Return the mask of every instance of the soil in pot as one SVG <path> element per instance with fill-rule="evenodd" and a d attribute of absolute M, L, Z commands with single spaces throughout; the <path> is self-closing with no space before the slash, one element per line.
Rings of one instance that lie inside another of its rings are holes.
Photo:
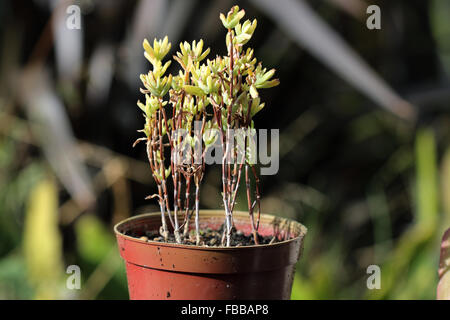
<path fill-rule="evenodd" d="M 209 227 L 201 229 L 199 233 L 200 233 L 201 240 L 200 245 L 210 247 L 220 247 L 221 245 L 225 226 L 223 223 L 220 229 L 215 230 Z M 165 241 L 158 231 L 154 230 L 139 231 L 133 230 L 129 230 L 124 234 L 145 241 L 153 241 L 165 243 L 176 243 L 175 238 L 171 233 L 167 241 Z M 236 247 L 243 246 L 255 245 L 252 233 L 247 235 L 240 230 L 233 228 L 231 236 L 231 245 Z M 263 236 L 258 233 L 258 244 L 270 244 L 279 242 L 278 238 L 274 236 Z M 187 238 L 182 239 L 182 244 L 196 245 L 196 240 L 195 231 L 191 230 Z"/>

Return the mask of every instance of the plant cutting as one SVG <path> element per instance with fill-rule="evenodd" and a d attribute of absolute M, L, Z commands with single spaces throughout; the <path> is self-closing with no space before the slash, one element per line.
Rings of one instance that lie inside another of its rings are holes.
<path fill-rule="evenodd" d="M 300 223 L 261 213 L 259 177 L 255 163 L 255 129 L 254 116 L 265 107 L 259 95 L 260 90 L 277 86 L 280 80 L 274 79 L 275 69 L 267 70 L 254 56 L 253 49 L 244 47 L 255 32 L 257 20 L 241 22 L 246 12 L 235 5 L 226 16 L 220 13 L 220 19 L 227 31 L 225 40 L 227 48 L 227 55 L 208 58 L 211 49 L 204 49 L 204 41 L 182 42 L 173 58 L 179 66 L 178 74 L 166 74 L 172 60 L 165 61 L 172 47 L 167 38 L 153 41 L 153 45 L 143 40 L 144 55 L 153 68 L 141 77 L 145 101 L 137 103 L 144 116 L 145 124 L 141 131 L 144 136 L 136 140 L 133 147 L 140 143 L 145 144 L 148 161 L 158 192 L 146 198 L 157 200 L 159 212 L 132 217 L 114 226 L 121 254 L 126 261 L 130 299 L 255 299 L 260 298 L 287 299 L 290 295 L 295 264 L 299 258 L 306 230 Z M 211 164 L 215 158 L 221 167 L 221 190 L 223 210 L 209 211 L 200 209 L 201 184 L 207 164 Z M 235 208 L 241 184 L 245 184 L 248 212 L 237 212 Z"/>

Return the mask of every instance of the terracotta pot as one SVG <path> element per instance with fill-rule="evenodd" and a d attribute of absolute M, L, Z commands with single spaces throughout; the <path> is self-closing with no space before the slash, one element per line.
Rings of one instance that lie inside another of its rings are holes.
<path fill-rule="evenodd" d="M 259 233 L 264 236 L 276 236 L 280 239 L 289 239 L 268 245 L 233 247 L 207 247 L 164 243 L 152 241 L 144 241 L 124 234 L 132 230 L 137 236 L 151 230 L 158 230 L 161 224 L 160 213 L 151 213 L 132 217 L 119 223 L 114 227 L 121 256 L 125 260 L 130 299 L 205 299 L 221 300 L 242 299 L 290 299 L 295 266 L 300 257 L 303 245 L 303 240 L 307 230 L 304 226 L 297 222 L 269 215 L 261 215 Z M 220 228 L 224 220 L 224 211 L 203 210 L 200 215 L 200 228 L 209 227 L 216 230 Z M 234 212 L 234 226 L 246 234 L 251 233 L 248 212 Z"/>

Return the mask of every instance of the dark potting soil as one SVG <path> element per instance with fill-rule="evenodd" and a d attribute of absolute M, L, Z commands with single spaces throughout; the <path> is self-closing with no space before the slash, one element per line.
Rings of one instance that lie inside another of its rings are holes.
<path fill-rule="evenodd" d="M 223 233 L 224 225 L 218 230 L 214 230 L 210 228 L 202 229 L 200 231 L 200 245 L 210 247 L 222 247 L 222 241 Z M 246 246 L 255 245 L 254 239 L 252 234 L 246 235 L 241 231 L 233 228 L 231 236 L 231 246 Z M 125 232 L 125 235 L 138 238 L 144 241 L 149 241 L 166 242 L 158 231 L 146 231 L 145 234 L 134 232 L 132 230 Z M 191 230 L 186 238 L 182 236 L 182 244 L 196 245 L 196 240 L 195 231 Z M 258 240 L 259 244 L 267 244 L 279 242 L 279 240 L 275 237 L 258 235 Z M 176 243 L 174 235 L 170 233 L 167 243 Z"/>

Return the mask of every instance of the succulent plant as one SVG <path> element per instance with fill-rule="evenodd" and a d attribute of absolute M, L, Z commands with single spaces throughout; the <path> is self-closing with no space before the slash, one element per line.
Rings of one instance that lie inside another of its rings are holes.
<path fill-rule="evenodd" d="M 272 79 L 275 69 L 267 70 L 253 55 L 254 51 L 250 48 L 244 50 L 244 46 L 251 39 L 257 25 L 257 20 L 240 22 L 246 13 L 234 5 L 226 16 L 220 13 L 220 18 L 227 31 L 226 37 L 227 55 L 208 59 L 209 49 L 204 50 L 204 41 L 182 42 L 173 58 L 181 67 L 177 75 L 165 74 L 172 61 L 162 62 L 172 47 L 167 37 L 161 40 L 154 39 L 153 46 L 145 39 L 143 43 L 144 55 L 154 68 L 146 74 L 141 75 L 141 80 L 144 87 L 140 91 L 145 94 L 145 103 L 138 102 L 138 106 L 144 112 L 145 126 L 141 131 L 146 135 L 135 142 L 145 141 L 147 146 L 147 154 L 153 176 L 158 188 L 158 193 L 148 197 L 158 199 L 161 213 L 162 225 L 160 232 L 167 242 L 169 235 L 167 217 L 174 231 L 175 242 L 180 243 L 189 236 L 189 222 L 191 215 L 195 212 L 195 236 L 197 244 L 201 244 L 199 221 L 200 186 L 205 170 L 205 152 L 218 141 L 223 151 L 222 164 L 222 194 L 225 213 L 225 230 L 223 234 L 222 245 L 230 246 L 233 221 L 233 212 L 243 169 L 245 176 L 249 214 L 255 243 L 258 243 L 257 231 L 259 226 L 260 204 L 259 181 L 254 163 L 250 161 L 251 135 L 246 135 L 238 144 L 234 143 L 233 130 L 242 130 L 248 132 L 254 128 L 253 117 L 266 106 L 259 97 L 259 90 L 279 85 L 279 79 Z M 173 204 L 170 207 L 168 182 L 168 178 L 172 178 Z M 195 202 L 191 209 L 191 185 L 193 181 L 195 188 Z M 251 189 L 251 175 L 255 181 L 254 195 Z M 256 208 L 259 216 L 253 215 Z M 184 204 L 181 198 L 184 190 Z M 181 213 L 184 221 L 179 221 Z"/>

